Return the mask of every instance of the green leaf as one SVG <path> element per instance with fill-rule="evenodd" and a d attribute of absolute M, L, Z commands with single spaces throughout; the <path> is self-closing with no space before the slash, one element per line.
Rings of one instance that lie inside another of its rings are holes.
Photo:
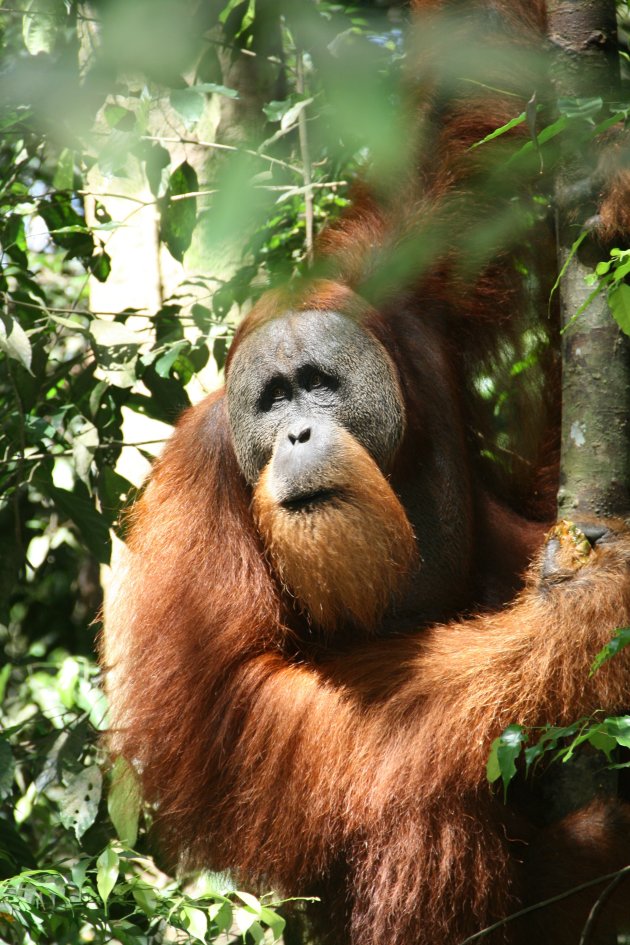
<path fill-rule="evenodd" d="M 18 321 L 5 312 L 0 317 L 0 349 L 10 358 L 19 362 L 31 374 L 32 348 L 28 337 Z"/>
<path fill-rule="evenodd" d="M 243 935 L 250 930 L 253 925 L 257 920 L 257 915 L 245 907 L 236 907 L 233 911 L 233 917 L 234 923 L 239 933 Z"/>
<path fill-rule="evenodd" d="M 581 245 L 588 235 L 588 231 L 585 230 L 576 238 L 571 247 L 568 255 L 550 291 L 549 298 L 549 308 L 551 305 L 551 300 L 567 270 L 571 262 Z"/>
<path fill-rule="evenodd" d="M 117 128 L 124 120 L 125 124 L 135 123 L 135 115 L 127 109 L 120 105 L 114 104 L 109 104 L 104 107 L 103 113 L 106 121 L 110 128 Z"/>
<path fill-rule="evenodd" d="M 6 691 L 6 687 L 10 678 L 13 668 L 12 663 L 5 663 L 5 665 L 0 668 L 0 705 L 3 703 Z"/>
<path fill-rule="evenodd" d="M 101 347 L 132 346 L 140 347 L 141 340 L 136 333 L 120 322 L 114 320 L 95 318 L 90 324 L 89 330 L 96 344 Z"/>
<path fill-rule="evenodd" d="M 209 907 L 209 914 L 220 932 L 228 932 L 233 923 L 233 912 L 231 903 L 226 901 L 221 903 L 215 903 Z"/>
<path fill-rule="evenodd" d="M 169 98 L 171 106 L 181 115 L 188 130 L 192 129 L 202 116 L 206 102 L 205 94 L 190 88 L 178 89 L 171 91 Z"/>
<path fill-rule="evenodd" d="M 74 152 L 68 148 L 64 148 L 59 157 L 53 178 L 53 185 L 56 190 L 72 190 L 74 182 Z"/>
<path fill-rule="evenodd" d="M 630 715 L 607 718 L 605 721 L 606 730 L 608 735 L 615 739 L 616 742 L 623 747 L 630 748 Z"/>
<path fill-rule="evenodd" d="M 132 893 L 135 901 L 144 914 L 150 917 L 155 915 L 159 901 L 159 897 L 154 889 L 143 884 L 137 883 L 132 884 Z"/>
<path fill-rule="evenodd" d="M 110 523 L 114 524 L 118 517 L 121 507 L 127 503 L 135 491 L 132 483 L 108 466 L 103 466 L 99 472 L 98 489 L 102 512 Z"/>
<path fill-rule="evenodd" d="M 111 541 L 108 524 L 105 518 L 97 509 L 92 499 L 79 493 L 56 487 L 49 478 L 42 475 L 36 475 L 37 484 L 42 490 L 54 503 L 60 512 L 77 526 L 83 541 L 86 546 L 100 563 L 108 564 L 111 552 Z"/>
<path fill-rule="evenodd" d="M 274 122 L 279 122 L 292 105 L 292 99 L 286 100 L 273 100 L 263 105 L 262 110 L 269 121 Z"/>
<path fill-rule="evenodd" d="M 299 101 L 292 105 L 282 116 L 280 124 L 281 129 L 286 131 L 297 122 L 299 116 L 304 109 L 313 102 L 313 98 L 311 97 Z"/>
<path fill-rule="evenodd" d="M 172 366 L 177 359 L 181 351 L 190 347 L 190 343 L 186 340 L 181 340 L 169 346 L 169 349 L 155 361 L 155 369 L 158 375 L 163 378 L 169 377 Z"/>
<path fill-rule="evenodd" d="M 218 94 L 233 99 L 238 99 L 239 95 L 238 91 L 220 84 L 212 82 L 201 82 L 189 87 L 193 90 L 210 94 Z"/>
<path fill-rule="evenodd" d="M 248 935 L 255 941 L 255 945 L 259 945 L 263 942 L 264 936 L 264 931 L 262 927 L 258 921 L 256 921 L 248 928 Z"/>
<path fill-rule="evenodd" d="M 77 706 L 88 713 L 90 723 L 97 731 L 105 731 L 108 727 L 108 705 L 106 697 L 103 691 L 93 684 L 89 680 L 84 678 L 79 681 L 78 689 L 76 697 Z"/>
<path fill-rule="evenodd" d="M 74 830 L 78 840 L 94 822 L 96 818 L 102 791 L 102 778 L 100 770 L 96 764 L 83 769 L 70 779 L 62 791 L 59 799 L 60 817 L 62 823 L 66 828 Z"/>
<path fill-rule="evenodd" d="M 603 752 L 609 761 L 611 760 L 611 753 L 617 745 L 616 739 L 606 731 L 604 726 L 598 724 L 588 733 L 588 743 L 598 750 Z"/>
<path fill-rule="evenodd" d="M 271 930 L 275 940 L 279 940 L 283 933 L 286 923 L 285 919 L 272 909 L 262 906 L 260 912 L 260 918 Z"/>
<path fill-rule="evenodd" d="M 182 263 L 184 254 L 190 245 L 197 216 L 197 204 L 196 197 L 188 197 L 184 195 L 198 191 L 199 187 L 196 171 L 185 161 L 170 175 L 167 191 L 161 203 L 160 237 L 176 260 Z M 174 199 L 178 197 L 183 199 Z"/>
<path fill-rule="evenodd" d="M 522 726 L 516 725 L 510 725 L 504 731 L 492 744 L 486 768 L 487 779 L 492 783 L 500 777 L 502 778 L 505 793 L 510 782 L 516 773 L 516 760 L 520 754 L 524 743 L 528 738 Z"/>
<path fill-rule="evenodd" d="M 608 291 L 608 300 L 613 317 L 619 326 L 626 335 L 630 335 L 630 285 L 623 283 L 617 283 Z"/>
<path fill-rule="evenodd" d="M 8 797 L 12 792 L 15 767 L 12 750 L 8 741 L 0 735 L 0 802 Z"/>
<path fill-rule="evenodd" d="M 504 134 L 513 128 L 522 124 L 526 119 L 526 114 L 523 112 L 503 125 L 495 129 L 483 138 L 472 145 L 469 150 L 472 150 Z"/>
<path fill-rule="evenodd" d="M 100 253 L 91 259 L 89 267 L 92 274 L 99 282 L 105 282 L 109 276 L 111 271 L 111 258 L 104 249 Z"/>
<path fill-rule="evenodd" d="M 591 677 L 601 666 L 630 644 L 630 627 L 624 627 L 616 631 L 612 639 L 599 651 L 594 660 L 590 670 Z"/>
<path fill-rule="evenodd" d="M 72 880 L 77 888 L 81 890 L 85 883 L 87 871 L 90 865 L 90 859 L 86 858 L 80 860 L 71 867 L 71 872 Z"/>
<path fill-rule="evenodd" d="M 50 53 L 54 47 L 57 35 L 65 23 L 64 6 L 62 0 L 30 0 L 26 6 L 27 11 L 23 18 L 22 33 L 25 46 L 29 53 L 34 56 L 40 53 Z"/>
<path fill-rule="evenodd" d="M 70 729 L 64 730 L 54 741 L 52 746 L 46 757 L 45 763 L 35 780 L 35 787 L 38 792 L 45 790 L 53 781 L 61 781 L 65 768 L 76 771 L 86 747 L 86 743 L 88 739 L 88 720 L 84 720 Z"/>
<path fill-rule="evenodd" d="M 143 146 L 141 156 L 145 163 L 145 168 L 147 179 L 152 193 L 156 198 L 160 190 L 162 178 L 162 171 L 170 164 L 170 154 L 165 148 L 158 144 L 154 143 L 143 142 Z"/>
<path fill-rule="evenodd" d="M 601 97 L 584 98 L 564 98 L 560 97 L 557 102 L 558 110 L 560 114 L 572 119 L 589 119 L 599 114 L 603 105 L 603 101 Z"/>
<path fill-rule="evenodd" d="M 69 258 L 79 257 L 87 261 L 92 256 L 94 249 L 94 240 L 83 218 L 75 209 L 72 204 L 70 194 L 55 193 L 50 198 L 40 201 L 39 212 L 44 220 L 55 243 L 62 248 L 66 250 Z"/>
<path fill-rule="evenodd" d="M 97 871 L 97 878 L 96 882 L 98 891 L 102 901 L 105 905 L 114 887 L 118 878 L 120 861 L 117 852 L 109 845 L 101 854 L 96 861 Z"/>
<path fill-rule="evenodd" d="M 134 846 L 137 838 L 140 807 L 140 793 L 135 773 L 126 760 L 121 757 L 115 760 L 112 775 L 112 781 L 107 800 L 108 813 L 119 838 L 124 845 L 130 847 Z"/>
<path fill-rule="evenodd" d="M 253 895 L 249 893 L 238 890 L 235 890 L 235 895 L 242 900 L 241 901 L 258 915 L 260 914 L 261 904 L 259 900 Z"/>
<path fill-rule="evenodd" d="M 205 942 L 208 929 L 208 919 L 206 913 L 198 908 L 188 906 L 184 906 L 182 912 L 186 925 L 187 930 L 192 938 Z"/>

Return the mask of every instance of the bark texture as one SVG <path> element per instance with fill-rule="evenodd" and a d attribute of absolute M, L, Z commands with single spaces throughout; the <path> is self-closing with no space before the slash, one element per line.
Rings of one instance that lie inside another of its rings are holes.
<path fill-rule="evenodd" d="M 630 512 L 630 453 L 628 442 L 630 407 L 630 350 L 627 338 L 614 322 L 603 294 L 597 295 L 578 317 L 574 317 L 593 290 L 583 281 L 600 258 L 608 258 L 605 248 L 589 235 L 567 265 L 574 242 L 584 227 L 597 231 L 596 205 L 601 185 L 597 175 L 598 142 L 591 148 L 567 147 L 556 183 L 556 200 L 558 220 L 559 266 L 568 266 L 560 287 L 560 304 L 563 327 L 563 356 L 561 466 L 560 487 L 558 497 L 559 517 L 575 518 L 583 514 L 605 518 Z M 614 101 L 618 92 L 619 75 L 617 51 L 615 0 L 548 0 L 550 39 L 557 49 L 554 79 L 558 100 L 601 97 L 604 102 Z"/>

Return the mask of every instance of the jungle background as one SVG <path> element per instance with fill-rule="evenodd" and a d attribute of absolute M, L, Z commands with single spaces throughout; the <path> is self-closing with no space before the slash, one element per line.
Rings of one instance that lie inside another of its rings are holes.
<path fill-rule="evenodd" d="M 404 91 L 406 6 L 367 0 L 354 4 L 284 0 L 98 0 L 5 0 L 0 9 L 0 645 L 0 943 L 214 941 L 218 935 L 270 942 L 287 932 L 277 899 L 234 889 L 229 876 L 173 877 L 165 873 L 129 769 L 107 766 L 99 739 L 108 719 L 94 654 L 103 589 L 125 527 L 124 515 L 179 413 L 217 385 L 235 325 L 262 292 L 309 270 L 316 233 L 347 206 L 353 180 L 393 181 L 405 173 Z M 563 104 L 543 133 L 532 129 L 529 149 L 537 162 L 559 137 L 582 142 L 628 119 L 630 92 L 622 85 L 618 102 L 584 98 Z M 585 299 L 605 297 L 620 327 L 630 332 L 630 254 L 618 245 L 589 273 Z M 587 740 L 609 754 L 618 744 L 630 746 L 630 720 L 597 720 L 550 734 L 540 751 Z M 523 739 L 514 732 L 496 746 L 489 776 L 509 783 Z M 510 392 L 494 378 L 484 378 L 483 383 L 499 432 L 510 423 Z M 532 198 L 531 221 L 548 209 L 542 191 Z M 463 51 L 455 42 L 445 65 L 455 73 Z M 628 60 L 623 30 L 630 13 L 621 2 L 622 60 Z M 528 369 L 527 359 L 512 367 L 515 375 Z M 622 631 L 612 649 L 629 641 Z"/>

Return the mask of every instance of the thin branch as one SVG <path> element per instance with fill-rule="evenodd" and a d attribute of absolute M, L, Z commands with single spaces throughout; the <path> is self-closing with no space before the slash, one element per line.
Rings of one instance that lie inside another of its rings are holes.
<path fill-rule="evenodd" d="M 630 865 L 618 871 L 606 874 L 572 888 L 560 894 L 527 907 L 504 918 L 461 941 L 458 945 L 469 945 L 469 943 L 476 942 L 486 937 L 494 931 L 522 917 L 572 896 L 584 890 L 620 876 L 624 876 L 630 873 Z"/>
<path fill-rule="evenodd" d="M 55 459 L 58 457 L 69 456 L 73 456 L 73 450 L 69 448 L 61 450 L 42 453 L 34 453 L 9 457 L 4 458 L 0 458 L 0 466 L 8 466 L 14 464 L 19 464 L 20 468 L 26 463 L 37 462 L 47 459 Z M 105 442 L 97 444 L 93 447 L 94 451 L 104 450 L 109 449 L 113 446 L 124 448 L 129 447 L 139 448 L 149 446 L 166 444 L 169 436 L 159 438 L 146 440 L 135 442 L 130 442 L 122 440 L 109 440 Z M 17 477 L 22 481 L 21 477 Z"/>
<path fill-rule="evenodd" d="M 282 160 L 249 148 L 243 148 L 216 142 L 208 142 L 195 139 L 178 137 L 168 137 L 160 135 L 143 135 L 140 140 L 153 141 L 160 143 L 189 144 L 197 147 L 235 152 L 245 153 L 285 168 L 296 174 L 302 176 L 302 169 Z"/>
<path fill-rule="evenodd" d="M 261 57 L 259 53 L 235 44 L 222 40 L 205 36 L 204 41 L 211 45 L 218 46 L 222 48 L 231 50 L 238 53 L 249 57 L 262 59 L 275 65 L 279 65 L 287 68 L 286 64 L 277 56 L 265 56 Z"/>
<path fill-rule="evenodd" d="M 298 114 L 298 128 L 300 148 L 303 168 L 305 216 L 305 240 L 307 261 L 312 263 L 313 249 L 313 221 L 314 215 L 311 173 L 311 164 L 305 112 L 304 106 Z M 305 93 L 303 53 L 298 49 L 296 57 L 297 70 L 296 85 L 296 92 L 302 97 Z"/>
<path fill-rule="evenodd" d="M 0 293 L 0 297 L 4 297 L 6 301 L 18 307 L 25 308 L 40 312 L 44 315 L 55 314 L 64 315 L 77 315 L 91 320 L 95 316 L 107 316 L 116 317 L 122 314 L 141 317 L 150 320 L 156 317 L 156 314 L 145 309 L 136 309 L 126 313 L 119 311 L 89 310 L 54 307 L 21 300 L 17 301 L 7 294 Z M 179 321 L 194 323 L 192 316 L 179 314 Z M 212 319 L 208 322 L 213 325 L 220 325 L 229 328 L 220 318 Z M 88 331 L 88 328 L 77 323 L 76 331 Z M 199 298 L 212 298 L 212 292 Z"/>
<path fill-rule="evenodd" d="M 273 185 L 259 184 L 255 185 L 255 189 L 276 192 L 289 192 L 293 194 L 306 193 L 308 189 L 335 189 L 339 187 L 346 186 L 350 183 L 346 180 L 342 180 L 314 182 L 310 180 L 302 187 L 294 185 Z M 82 196 L 88 196 L 98 200 L 100 198 L 126 199 L 145 207 L 153 206 L 158 203 L 158 197 L 150 200 L 144 200 L 127 194 L 107 192 L 97 192 L 85 190 L 72 191 Z M 195 197 L 211 196 L 219 192 L 217 189 L 204 189 L 175 195 L 168 198 L 173 202 Z M 95 231 L 99 231 L 99 227 L 91 227 Z"/>
<path fill-rule="evenodd" d="M 76 193 L 82 196 L 87 196 L 92 197 L 96 200 L 102 198 L 125 199 L 145 207 L 153 206 L 157 202 L 156 199 L 147 200 L 128 194 L 108 192 L 96 192 L 91 190 L 79 189 L 75 191 L 71 190 L 65 191 L 68 193 Z M 51 190 L 41 196 L 48 196 L 54 193 L 63 193 L 64 191 L 58 191 Z"/>
<path fill-rule="evenodd" d="M 592 932 L 604 906 L 614 891 L 621 883 L 625 879 L 627 874 L 619 872 L 609 885 L 605 888 L 592 907 L 581 934 L 579 945 L 588 945 Z"/>

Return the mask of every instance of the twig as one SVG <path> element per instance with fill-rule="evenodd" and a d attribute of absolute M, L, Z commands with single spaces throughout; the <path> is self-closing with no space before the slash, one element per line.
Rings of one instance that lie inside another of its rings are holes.
<path fill-rule="evenodd" d="M 311 165 L 305 111 L 304 106 L 298 114 L 298 131 L 303 170 L 305 214 L 305 240 L 307 261 L 311 264 L 313 253 L 313 197 L 311 177 Z M 297 68 L 296 89 L 298 95 L 304 96 L 305 91 L 303 53 L 298 49 L 296 59 Z"/>
<path fill-rule="evenodd" d="M 577 893 L 609 880 L 613 880 L 619 876 L 624 876 L 630 873 L 630 865 L 618 871 L 606 874 L 572 888 L 558 895 L 534 904 L 516 912 L 477 932 L 460 942 L 459 945 L 464 945 L 481 940 L 496 930 L 524 916 L 570 897 Z"/>
<path fill-rule="evenodd" d="M 619 872 L 609 885 L 603 891 L 596 901 L 591 909 L 580 938 L 579 945 L 587 945 L 598 918 L 602 911 L 603 907 L 610 897 L 613 892 L 627 876 L 624 872 Z"/>
<path fill-rule="evenodd" d="M 175 137 L 168 137 L 160 135 L 143 135 L 140 140 L 155 141 L 161 143 L 188 144 L 198 147 L 244 153 L 283 167 L 298 175 L 302 176 L 302 169 L 287 162 L 264 153 L 251 149 L 238 147 L 217 142 L 210 142 L 187 138 Z"/>
<path fill-rule="evenodd" d="M 14 464 L 18 464 L 20 468 L 27 463 L 34 462 L 38 462 L 45 459 L 54 459 L 58 457 L 74 455 L 71 448 L 52 452 L 38 453 L 34 453 L 23 455 L 20 452 L 17 457 L 0 458 L 0 466 L 8 466 Z M 113 446 L 138 448 L 156 445 L 162 445 L 167 442 L 168 436 L 152 439 L 135 442 L 130 442 L 122 440 L 109 440 L 103 443 L 96 444 L 93 448 L 96 451 L 109 449 Z"/>

